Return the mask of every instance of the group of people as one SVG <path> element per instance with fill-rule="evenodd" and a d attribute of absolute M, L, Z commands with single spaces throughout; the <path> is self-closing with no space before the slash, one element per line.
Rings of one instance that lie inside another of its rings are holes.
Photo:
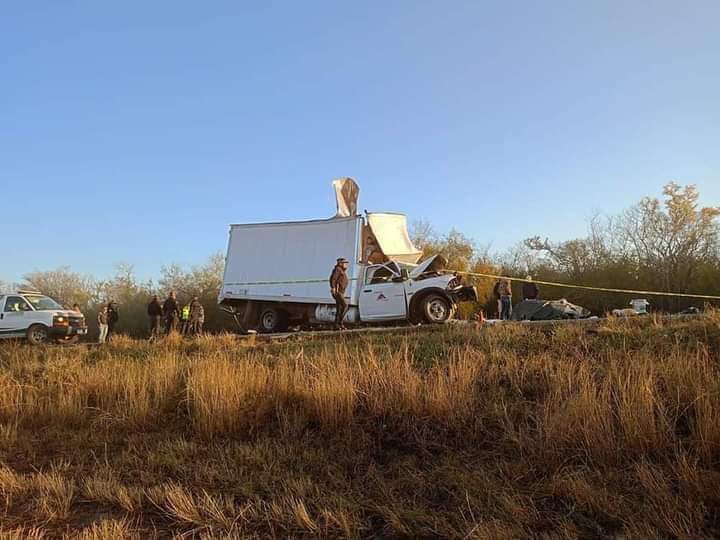
<path fill-rule="evenodd" d="M 497 310 L 498 318 L 502 320 L 509 320 L 512 316 L 512 290 L 510 281 L 507 279 L 499 279 L 495 284 L 493 291 L 494 296 L 497 302 Z M 534 300 L 539 298 L 539 288 L 537 284 L 533 282 L 533 277 L 528 275 L 525 279 L 522 288 L 522 292 L 523 300 Z"/>
<path fill-rule="evenodd" d="M 204 308 L 197 297 L 193 297 L 189 303 L 181 307 L 175 292 L 171 291 L 167 298 L 161 303 L 157 294 L 153 296 L 147 307 L 147 313 L 150 320 L 150 339 L 154 340 L 164 333 L 169 334 L 177 332 L 184 336 L 194 336 L 202 334 L 205 317 Z M 99 332 L 98 342 L 102 344 L 109 340 L 114 333 L 114 329 L 119 320 L 119 312 L 117 303 L 112 300 L 100 308 L 97 317 Z M 79 306 L 75 305 L 73 309 L 80 312 Z"/>
<path fill-rule="evenodd" d="M 117 304 L 112 300 L 101 307 L 98 313 L 97 319 L 99 327 L 99 333 L 98 342 L 102 344 L 109 340 L 114 333 L 115 326 L 119 320 L 119 313 Z M 73 310 L 80 312 L 80 307 L 75 303 Z"/>
<path fill-rule="evenodd" d="M 161 335 L 163 328 L 166 335 L 179 331 L 184 336 L 193 336 L 202 334 L 205 315 L 203 306 L 197 297 L 193 297 L 190 303 L 181 308 L 175 292 L 172 291 L 161 305 L 158 295 L 153 296 L 147 308 L 147 313 L 150 319 L 150 340 L 155 339 Z"/>

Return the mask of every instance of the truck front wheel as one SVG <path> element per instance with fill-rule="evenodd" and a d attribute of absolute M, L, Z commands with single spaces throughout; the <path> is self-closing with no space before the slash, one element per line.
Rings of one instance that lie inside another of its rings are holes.
<path fill-rule="evenodd" d="M 263 333 L 275 333 L 287 330 L 289 321 L 287 313 L 279 309 L 272 307 L 263 309 L 260 317 L 258 330 Z"/>
<path fill-rule="evenodd" d="M 427 323 L 434 324 L 441 324 L 446 322 L 451 319 L 454 313 L 454 307 L 448 299 L 438 294 L 431 294 L 422 300 L 421 311 L 424 319 Z"/>
<path fill-rule="evenodd" d="M 27 338 L 28 342 L 34 345 L 42 344 L 48 341 L 48 336 L 49 336 L 47 327 L 41 324 L 36 324 L 29 327 L 27 331 Z"/>

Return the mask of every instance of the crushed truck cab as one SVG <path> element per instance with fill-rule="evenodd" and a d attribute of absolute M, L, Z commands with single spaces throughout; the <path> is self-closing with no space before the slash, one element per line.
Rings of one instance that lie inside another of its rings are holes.
<path fill-rule="evenodd" d="M 340 215 L 331 219 L 321 220 L 231 225 L 223 282 L 218 302 L 232 313 L 243 329 L 256 329 L 262 332 L 277 332 L 286 330 L 289 325 L 316 325 L 332 323 L 335 317 L 335 302 L 331 295 L 328 280 L 336 260 L 342 257 L 349 261 L 348 276 L 350 281 L 345 296 L 350 307 L 345 319 L 345 323 L 366 323 L 396 321 L 443 323 L 453 318 L 459 302 L 477 300 L 474 287 L 463 285 L 459 276 L 445 273 L 445 261 L 440 255 L 421 260 L 423 253 L 414 246 L 408 234 L 406 216 L 396 213 L 367 213 L 363 215 Z"/>
<path fill-rule="evenodd" d="M 441 256 L 434 256 L 416 266 L 395 261 L 364 267 L 364 280 L 359 298 L 359 313 L 361 321 L 408 320 L 415 322 L 444 323 L 454 316 L 456 306 L 460 301 L 477 301 L 477 294 L 473 286 L 463 286 L 458 276 L 443 274 L 445 262 Z"/>

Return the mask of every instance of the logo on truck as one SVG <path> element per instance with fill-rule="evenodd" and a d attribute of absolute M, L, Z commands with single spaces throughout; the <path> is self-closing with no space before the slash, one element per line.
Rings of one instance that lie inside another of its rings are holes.
<path fill-rule="evenodd" d="M 377 296 L 376 300 L 379 301 L 388 301 L 388 298 L 382 292 Z"/>

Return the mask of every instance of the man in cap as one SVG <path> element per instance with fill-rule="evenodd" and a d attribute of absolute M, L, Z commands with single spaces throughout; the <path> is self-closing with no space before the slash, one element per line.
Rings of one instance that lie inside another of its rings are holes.
<path fill-rule="evenodd" d="M 176 330 L 178 320 L 180 315 L 180 310 L 175 291 L 171 291 L 168 297 L 163 304 L 163 315 L 165 319 L 166 331 L 167 335 L 174 333 Z"/>
<path fill-rule="evenodd" d="M 349 261 L 344 258 L 338 258 L 329 280 L 331 293 L 336 303 L 336 314 L 335 323 L 336 329 L 346 329 L 343 322 L 348 310 L 348 305 L 344 295 L 350 280 L 347 275 L 347 270 L 349 266 Z"/>
<path fill-rule="evenodd" d="M 150 340 L 157 339 L 161 333 L 161 322 L 163 313 L 163 309 L 160 303 L 158 295 L 153 295 L 151 301 L 148 305 L 147 310 L 148 317 L 150 318 Z"/>

